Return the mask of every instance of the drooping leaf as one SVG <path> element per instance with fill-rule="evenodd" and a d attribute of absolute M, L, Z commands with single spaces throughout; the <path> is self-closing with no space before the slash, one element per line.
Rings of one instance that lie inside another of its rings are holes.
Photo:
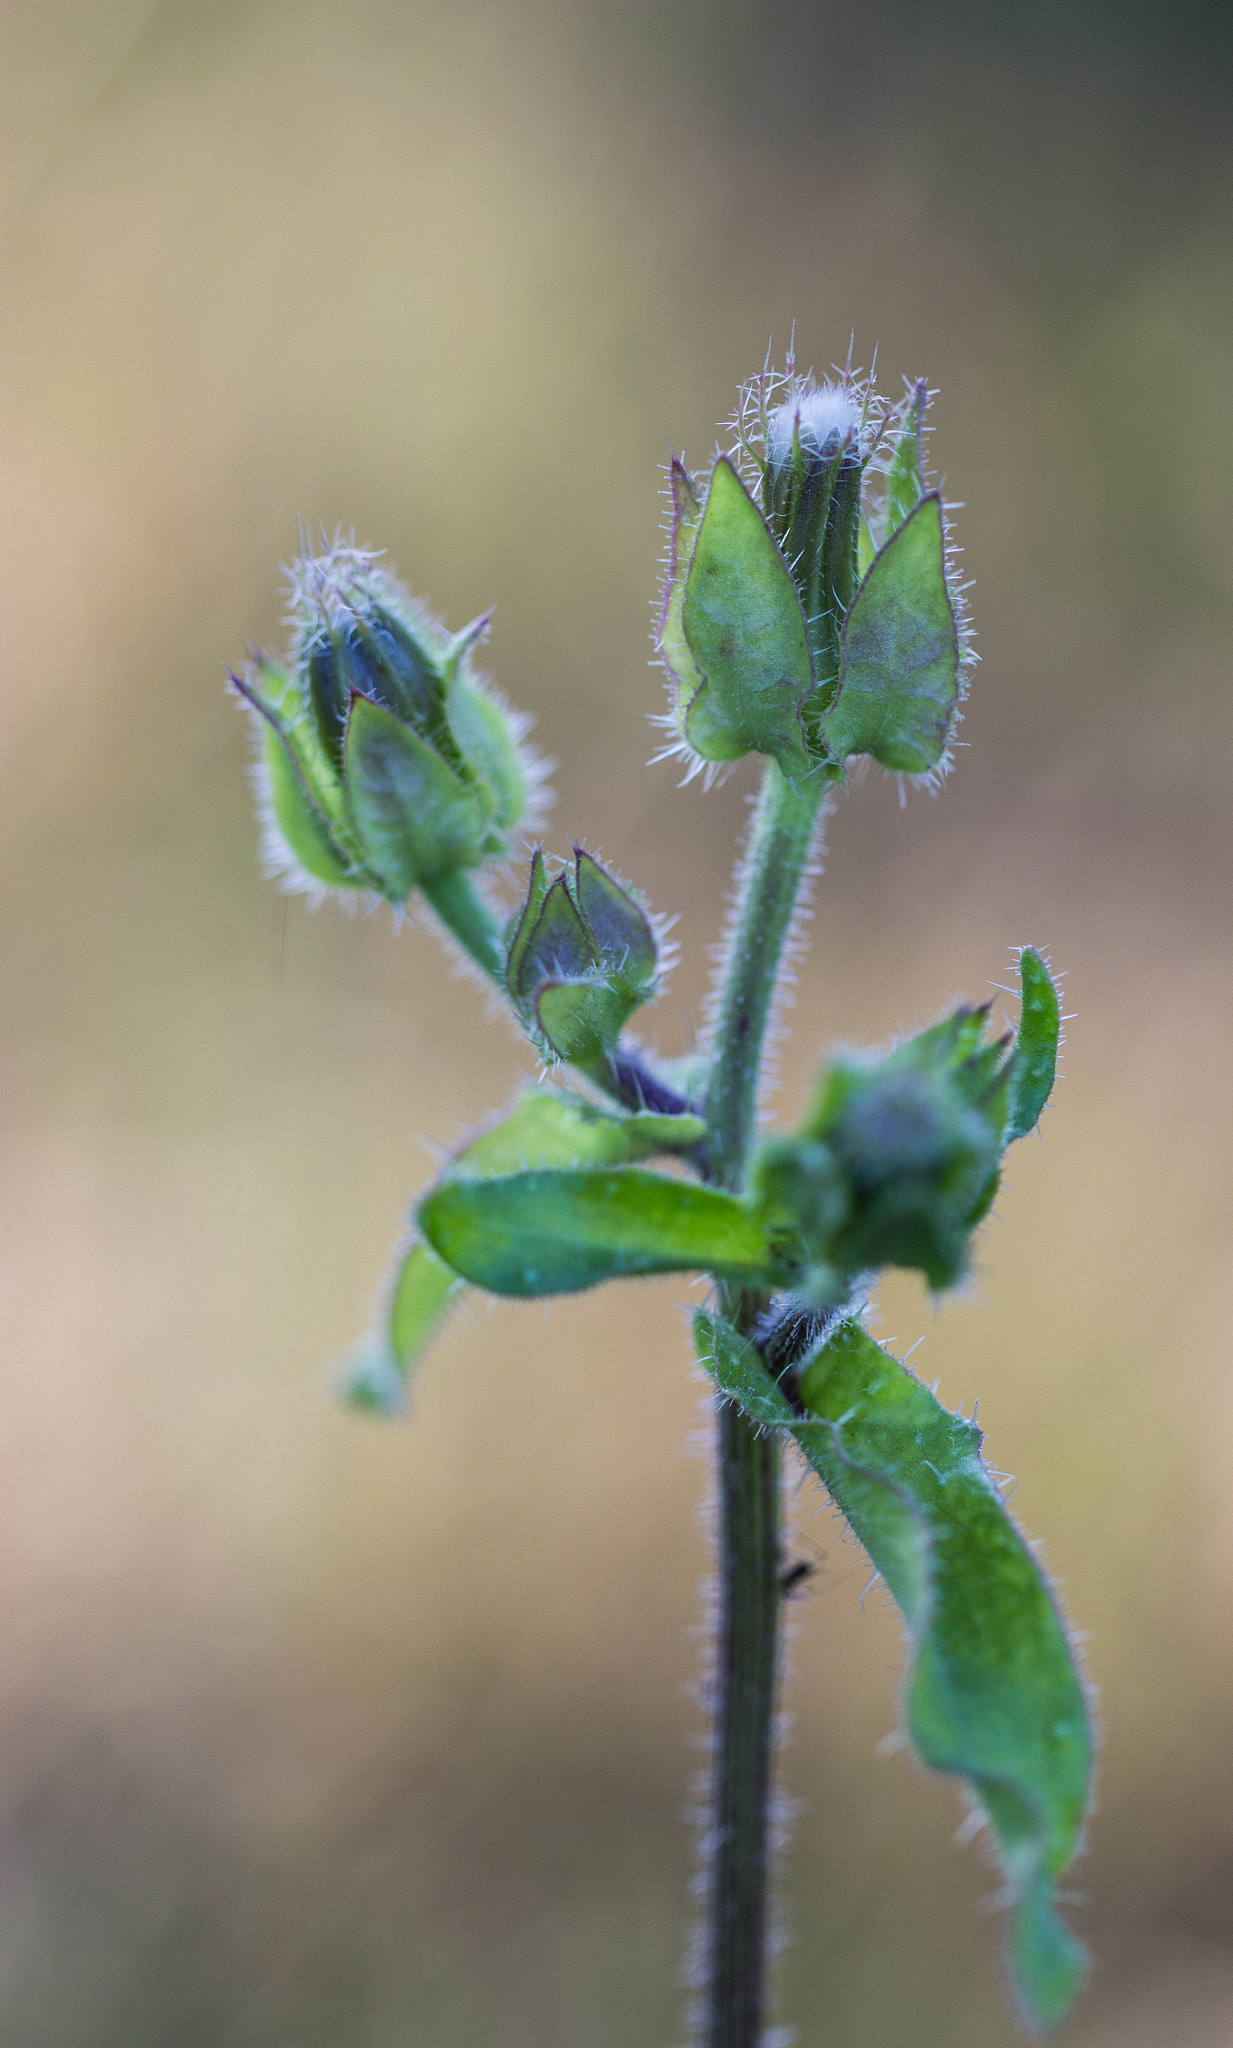
<path fill-rule="evenodd" d="M 1033 947 L 1024 947 L 1020 955 L 1021 1011 L 1010 1083 L 1010 1102 L 1006 1125 L 1006 1142 L 1025 1136 L 1035 1127 L 1051 1093 L 1055 1080 L 1060 1028 L 1060 1007 L 1058 993 L 1042 956 Z"/>
<path fill-rule="evenodd" d="M 416 1239 L 396 1253 L 393 1276 L 383 1292 L 377 1326 L 370 1338 L 361 1341 L 342 1363 L 342 1395 L 349 1405 L 382 1414 L 399 1414 L 405 1405 L 407 1384 L 415 1363 L 456 1299 L 465 1290 L 465 1283 L 424 1241 Z"/>
<path fill-rule="evenodd" d="M 452 1169 L 473 1179 L 533 1167 L 622 1164 L 664 1153 L 688 1152 L 706 1136 L 705 1120 L 693 1115 L 607 1113 L 552 1088 L 528 1089 L 510 1114 L 477 1135 L 459 1152 Z M 399 1413 L 405 1404 L 406 1388 L 419 1358 L 466 1283 L 422 1238 L 414 1237 L 398 1246 L 390 1275 L 379 1296 L 374 1331 L 344 1359 L 341 1370 L 342 1396 L 353 1406 L 387 1414 Z"/>
<path fill-rule="evenodd" d="M 495 809 L 495 797 L 476 779 L 466 784 L 426 741 L 384 707 L 359 694 L 352 696 L 344 751 L 347 793 L 366 864 L 374 872 L 393 901 L 404 901 L 414 886 L 479 861 L 486 829 Z"/>
<path fill-rule="evenodd" d="M 721 1390 L 762 1425 L 790 1431 L 879 1571 L 904 1615 L 912 1647 L 905 1691 L 907 1733 L 927 1765 L 962 1777 L 987 1817 L 1015 1900 L 1008 1947 L 1012 1976 L 1025 2017 L 1034 2029 L 1050 2028 L 1062 2019 L 1084 1977 L 1085 1951 L 1054 1911 L 1054 1883 L 1078 1850 L 1090 1796 L 1092 1738 L 1085 1696 L 1061 1618 L 1043 1573 L 1013 1522 L 981 1457 L 981 1434 L 973 1424 L 945 1410 L 907 1367 L 884 1352 L 855 1321 L 843 1321 L 798 1374 L 793 1403 L 767 1371 L 754 1347 L 716 1316 L 695 1316 L 697 1353 Z"/>
<path fill-rule="evenodd" d="M 683 605 L 683 631 L 702 683 L 685 712 L 685 738 L 705 758 L 722 762 L 754 750 L 775 757 L 786 776 L 807 773 L 810 767 L 800 712 L 814 685 L 804 614 L 792 578 L 762 514 L 725 457 L 716 463 L 689 570 Z"/>
<path fill-rule="evenodd" d="M 534 1296 L 577 1291 L 614 1277 L 698 1269 L 748 1284 L 772 1284 L 784 1271 L 767 1230 L 740 1201 L 722 1191 L 632 1168 L 612 1172 L 579 1170 L 522 1172 L 482 1181 L 448 1178 L 419 1206 L 419 1227 L 438 1253 L 465 1278 L 498 1294 Z"/>
<path fill-rule="evenodd" d="M 941 761 L 958 693 L 960 654 L 956 622 L 945 575 L 944 533 L 940 498 L 934 493 L 925 497 L 877 555 L 857 593 L 845 623 L 840 687 L 834 704 L 823 720 L 825 742 L 836 761 L 865 752 L 889 769 L 910 773 L 925 773 Z"/>

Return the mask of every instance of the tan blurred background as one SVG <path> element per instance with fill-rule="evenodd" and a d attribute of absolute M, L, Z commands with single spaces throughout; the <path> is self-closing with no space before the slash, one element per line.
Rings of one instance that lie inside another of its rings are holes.
<path fill-rule="evenodd" d="M 847 350 L 941 384 L 936 456 L 958 498 L 983 658 L 957 773 L 939 802 L 870 782 L 840 805 L 779 1106 L 792 1111 L 827 1040 L 880 1037 L 1006 975 L 1010 942 L 1037 941 L 1070 973 L 1068 1079 L 1040 1142 L 1020 1147 L 972 1296 L 937 1312 L 913 1285 L 890 1289 L 882 1327 L 982 1423 L 1084 1631 L 1107 1725 L 1101 1804 L 1078 1917 L 1099 1968 L 1068 2037 L 1079 2048 L 1224 2048 L 1233 2035 L 1233 984 L 1228 813 L 1233 582 L 1233 67 L 1228 14 L 1213 7 L 636 3 L 8 0 L 3 239 L 3 1383 L 0 1419 L 0 2040 L 21 2048 L 670 2048 L 689 1856 L 684 1800 L 705 1467 L 683 1455 L 703 1418 L 675 1284 L 466 1315 L 437 1346 L 406 1425 L 352 1419 L 330 1404 L 328 1365 L 356 1331 L 428 1152 L 503 1099 L 523 1056 L 421 934 L 280 901 L 257 871 L 244 724 L 222 691 L 222 662 L 275 633 L 297 516 L 356 527 L 456 624 L 495 600 L 491 665 L 560 764 L 552 844 L 585 834 L 680 918 L 686 958 L 655 1028 L 675 1052 L 696 1019 L 749 774 L 707 798 L 644 766 L 659 686 L 645 666 L 666 444 L 704 459 L 739 378 L 789 335 L 820 369 Z M 821 1567 L 799 1609 L 786 1787 L 800 1801 L 783 2006 L 808 2048 L 999 2048 L 1011 2042 L 980 1853 L 953 1847 L 957 1794 L 876 1747 L 893 1722 L 899 1631 L 853 1550 L 803 1492 L 797 1540 Z"/>

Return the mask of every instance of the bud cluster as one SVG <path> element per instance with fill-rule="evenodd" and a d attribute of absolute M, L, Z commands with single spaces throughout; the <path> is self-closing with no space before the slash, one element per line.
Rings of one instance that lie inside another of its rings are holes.
<path fill-rule="evenodd" d="M 826 1070 L 800 1132 L 764 1144 L 755 1169 L 756 1196 L 769 1220 L 799 1236 L 810 1269 L 801 1293 L 820 1306 L 845 1299 L 856 1275 L 887 1265 L 918 1269 L 937 1290 L 953 1284 L 966 1268 L 970 1235 L 989 1210 L 998 1186 L 1001 1154 L 1012 1132 L 1009 1121 L 1020 1056 L 1005 1038 L 988 1045 L 980 1043 L 989 1008 L 965 1006 L 882 1057 L 842 1055 Z"/>
<path fill-rule="evenodd" d="M 774 757 L 787 777 L 841 776 L 849 757 L 866 753 L 891 771 L 928 776 L 944 765 L 970 656 L 962 604 L 951 575 L 951 552 L 942 499 L 924 483 L 923 438 L 928 389 L 918 381 L 894 407 L 850 374 L 822 383 L 790 373 L 783 379 L 764 374 L 746 389 L 737 416 L 737 448 L 698 480 L 674 457 L 671 467 L 671 544 L 656 646 L 669 678 L 671 709 L 662 722 L 673 735 L 666 751 L 686 757 L 693 771 L 756 751 Z"/>
<path fill-rule="evenodd" d="M 412 892 L 511 852 L 511 836 L 532 814 L 541 770 L 522 745 L 527 722 L 509 711 L 472 669 L 471 653 L 487 626 L 487 614 L 451 636 L 366 551 L 338 543 L 321 555 L 304 554 L 292 570 L 291 653 L 286 668 L 260 653 L 234 685 L 258 717 L 269 861 L 293 885 L 315 891 L 328 887 L 370 891 L 401 905 Z"/>

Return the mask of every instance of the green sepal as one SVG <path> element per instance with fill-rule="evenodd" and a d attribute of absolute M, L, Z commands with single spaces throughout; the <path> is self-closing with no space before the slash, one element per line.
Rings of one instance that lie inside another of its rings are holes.
<path fill-rule="evenodd" d="M 923 430 L 928 398 L 927 380 L 921 379 L 915 382 L 897 410 L 895 422 L 895 441 L 887 471 L 885 492 L 881 508 L 881 531 L 888 540 L 905 522 L 924 496 Z"/>
<path fill-rule="evenodd" d="M 683 730 L 684 714 L 701 689 L 703 679 L 698 670 L 684 630 L 683 615 L 687 581 L 704 509 L 704 500 L 693 477 L 674 454 L 670 469 L 670 490 L 672 502 L 672 530 L 671 549 L 657 644 L 662 660 L 677 684 L 677 719 Z"/>
<path fill-rule="evenodd" d="M 1085 1977 L 1085 1951 L 1054 1910 L 1055 1881 L 1079 1849 L 1090 1796 L 1093 1742 L 1085 1695 L 1065 1629 L 1045 1576 L 1008 1514 L 981 1454 L 981 1432 L 944 1408 L 907 1367 L 882 1350 L 854 1320 L 843 1321 L 798 1374 L 792 1404 L 751 1345 L 719 1318 L 699 1311 L 694 1320 L 698 1356 L 722 1392 L 761 1425 L 790 1432 L 880 1573 L 905 1618 L 911 1647 L 904 1697 L 907 1732 L 924 1763 L 963 1778 L 989 1822 L 1015 1904 L 1007 1944 L 1011 1975 L 1026 2022 L 1039 2031 L 1060 2023 Z"/>
<path fill-rule="evenodd" d="M 517 1003 L 522 991 L 522 967 L 550 884 L 542 851 L 538 846 L 531 855 L 528 891 L 522 907 L 510 920 L 506 930 L 506 985 L 511 998 Z"/>
<path fill-rule="evenodd" d="M 837 761 L 866 752 L 886 768 L 907 773 L 925 773 L 941 762 L 958 696 L 961 646 L 946 576 L 944 527 L 940 497 L 934 492 L 923 499 L 876 556 L 855 597 L 844 626 L 840 685 L 834 704 L 821 723 L 826 746 Z"/>
<path fill-rule="evenodd" d="M 262 753 L 275 820 L 292 857 L 313 880 L 334 886 L 351 886 L 368 881 L 336 842 L 324 812 L 309 794 L 301 767 L 290 745 L 268 721 L 261 729 Z"/>
<path fill-rule="evenodd" d="M 486 830 L 495 809 L 495 798 L 477 778 L 465 784 L 425 740 L 387 709 L 356 693 L 351 700 L 344 754 L 347 794 L 365 864 L 379 880 L 382 890 L 392 901 L 403 902 L 418 883 L 476 864 L 484 853 Z"/>
<path fill-rule="evenodd" d="M 811 767 L 800 713 L 815 684 L 805 621 L 796 587 L 765 519 L 726 457 L 715 466 L 687 577 L 682 614 L 683 632 L 701 683 L 683 711 L 682 733 L 695 752 L 712 761 L 732 760 L 753 750 L 775 757 L 786 776 L 804 775 Z"/>
<path fill-rule="evenodd" d="M 632 1167 L 612 1172 L 579 1170 L 520 1172 L 489 1180 L 446 1179 L 419 1206 L 419 1227 L 440 1255 L 468 1280 L 500 1295 L 537 1296 L 578 1291 L 612 1278 L 698 1269 L 747 1285 L 776 1285 L 790 1275 L 767 1229 L 741 1201 L 722 1191 Z"/>
<path fill-rule="evenodd" d="M 574 898 L 598 956 L 605 965 L 618 971 L 634 987 L 649 992 L 657 970 L 657 947 L 650 921 L 630 891 L 624 887 L 584 849 L 575 848 Z"/>
<path fill-rule="evenodd" d="M 643 1002 L 645 997 L 620 974 L 601 979 L 550 981 L 540 984 L 534 999 L 534 1015 L 538 1027 L 552 1054 L 589 1072 L 606 1069 L 607 1059 L 629 1017 Z"/>
<path fill-rule="evenodd" d="M 633 895 L 584 850 L 576 847 L 574 867 L 549 884 L 541 852 L 534 853 L 523 911 L 507 934 L 506 986 L 524 1022 L 543 1050 L 577 1065 L 602 1082 L 610 1072 L 610 1056 L 631 1013 L 655 995 L 658 958 L 656 939 L 650 920 Z"/>
<path fill-rule="evenodd" d="M 449 726 L 462 756 L 494 792 L 496 799 L 495 825 L 502 835 L 515 827 L 526 811 L 531 794 L 515 730 L 506 709 L 462 671 L 450 683 L 447 705 Z M 505 851 L 503 838 L 494 850 Z"/>
<path fill-rule="evenodd" d="M 1020 953 L 1021 1011 L 1009 1088 L 1009 1105 L 1005 1130 L 1005 1143 L 1027 1135 L 1037 1124 L 1054 1086 L 1061 1024 L 1058 992 L 1040 952 L 1028 945 Z"/>
<path fill-rule="evenodd" d="M 268 729 L 280 738 L 312 812 L 320 813 L 330 843 L 349 867 L 351 883 L 371 887 L 371 878 L 364 874 L 347 810 L 345 795 L 337 766 L 321 742 L 314 721 L 304 707 L 297 681 L 262 652 L 257 653 L 246 678 L 231 672 L 231 684 Z"/>

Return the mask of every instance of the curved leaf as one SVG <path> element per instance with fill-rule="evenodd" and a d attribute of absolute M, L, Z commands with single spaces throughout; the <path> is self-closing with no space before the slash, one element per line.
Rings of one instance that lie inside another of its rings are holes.
<path fill-rule="evenodd" d="M 348 1405 L 388 1415 L 403 1411 L 410 1372 L 429 1339 L 436 1333 L 450 1307 L 464 1290 L 466 1284 L 423 1240 L 415 1240 L 399 1249 L 380 1307 L 377 1329 L 369 1340 L 361 1342 L 343 1361 L 341 1392 Z"/>
<path fill-rule="evenodd" d="M 1054 1085 L 1060 1032 L 1060 1007 L 1057 989 L 1038 950 L 1024 946 L 1020 955 L 1021 1011 L 1010 1078 L 1010 1099 L 1005 1131 L 1005 1142 L 1024 1137 L 1036 1126 Z"/>
<path fill-rule="evenodd" d="M 728 761 L 753 750 L 775 757 L 786 776 L 805 774 L 811 766 L 799 713 L 814 684 L 802 605 L 786 565 L 764 518 L 726 457 L 716 463 L 688 575 L 683 608 L 683 632 L 703 682 L 685 713 L 685 737 L 707 759 Z"/>
<path fill-rule="evenodd" d="M 789 1430 L 888 1585 L 907 1622 L 912 1650 L 905 1691 L 908 1733 L 926 1764 L 964 1777 L 989 1821 L 1015 1904 L 1008 1949 L 1012 1975 L 1028 2023 L 1039 2029 L 1062 2019 L 1084 1977 L 1085 1952 L 1053 1910 L 1054 1881 L 1078 1850 L 1090 1793 L 1092 1739 L 1085 1698 L 1065 1630 L 1047 1581 L 1011 1518 L 981 1457 L 981 1434 L 973 1424 L 945 1410 L 907 1367 L 883 1351 L 854 1320 L 843 1321 L 799 1372 L 792 1404 L 754 1348 L 719 1318 L 700 1313 L 694 1320 L 698 1354 L 721 1390 L 763 1425 Z"/>
<path fill-rule="evenodd" d="M 630 1168 L 611 1172 L 591 1170 L 528 1171 L 480 1181 L 447 1179 L 419 1206 L 419 1227 L 438 1253 L 465 1278 L 496 1293 L 531 1297 L 582 1290 L 611 1278 L 695 1269 L 749 1284 L 772 1283 L 781 1269 L 766 1229 L 740 1201 L 723 1191 Z"/>
<path fill-rule="evenodd" d="M 457 1157 L 453 1170 L 475 1178 L 536 1166 L 620 1163 L 693 1148 L 706 1136 L 707 1125 L 699 1116 L 644 1112 L 628 1115 L 609 1114 L 555 1089 L 533 1089 L 524 1094 L 512 1113 L 474 1138 Z M 347 1354 L 341 1365 L 341 1394 L 351 1405 L 386 1415 L 404 1409 L 408 1382 L 422 1352 L 465 1287 L 465 1281 L 421 1238 L 401 1242 L 378 1303 L 373 1334 Z"/>
<path fill-rule="evenodd" d="M 960 661 L 957 627 L 946 580 L 942 510 L 938 495 L 926 495 L 876 556 L 852 604 L 844 628 L 841 679 L 835 703 L 822 722 L 826 745 L 837 761 L 866 752 L 888 769 L 911 773 L 927 772 L 941 761 L 958 692 Z"/>

